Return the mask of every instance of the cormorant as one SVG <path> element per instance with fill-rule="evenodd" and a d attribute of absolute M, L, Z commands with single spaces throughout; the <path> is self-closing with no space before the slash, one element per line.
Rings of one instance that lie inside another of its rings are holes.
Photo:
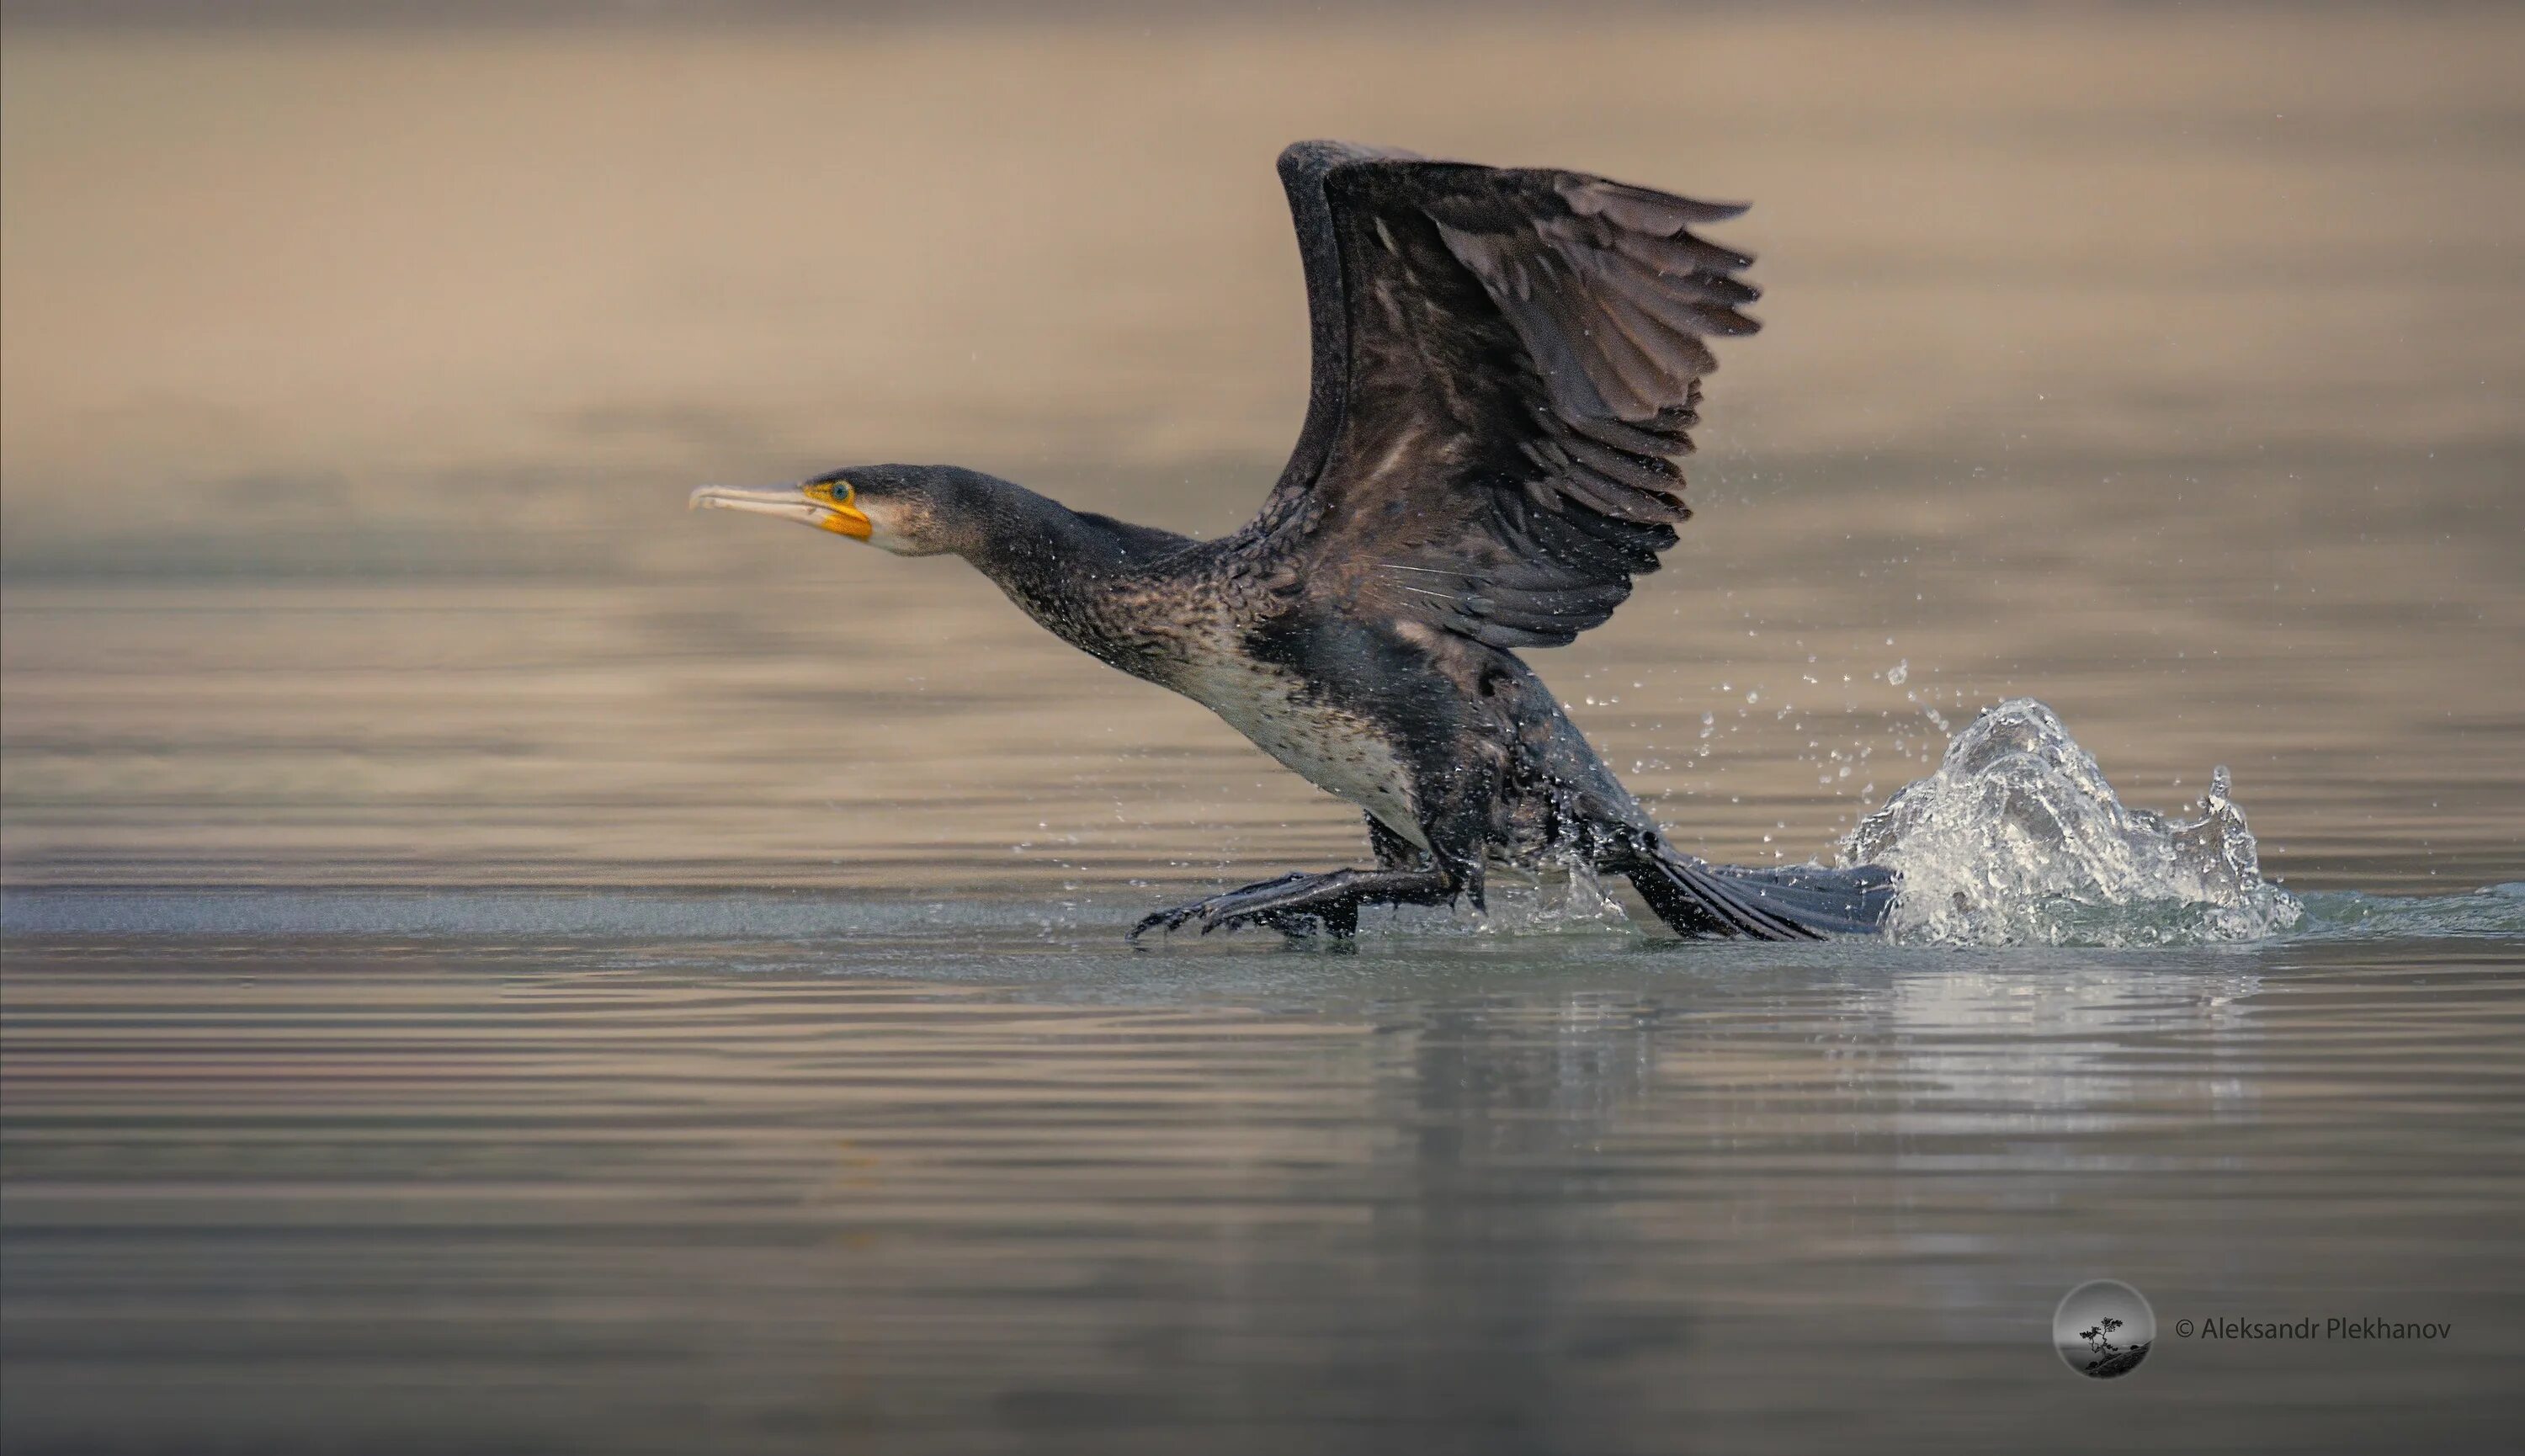
<path fill-rule="evenodd" d="M 1253 925 L 1348 936 L 1363 904 L 1482 903 L 1485 866 L 1572 859 L 1629 879 L 1658 915 L 1683 935 L 1797 939 L 1880 929 L 1896 889 L 1888 870 L 1721 869 L 1679 852 L 1609 771 L 1514 649 L 1564 644 L 1609 618 L 1689 517 L 1673 458 L 1687 453 L 1712 338 L 1753 333 L 1745 256 L 1689 230 L 1744 211 L 1567 171 L 1488 168 L 1321 140 L 1292 145 L 1278 160 L 1303 255 L 1312 335 L 1311 402 L 1296 449 L 1254 522 L 1212 542 L 1071 510 L 1012 482 L 959 467 L 888 465 L 844 469 L 770 491 L 703 487 L 692 503 L 776 515 L 908 555 L 962 555 L 1052 633 L 1107 663 L 1203 703 L 1287 767 L 1364 810 L 1375 867 L 1290 874 L 1148 916 L 1130 931 Z"/>

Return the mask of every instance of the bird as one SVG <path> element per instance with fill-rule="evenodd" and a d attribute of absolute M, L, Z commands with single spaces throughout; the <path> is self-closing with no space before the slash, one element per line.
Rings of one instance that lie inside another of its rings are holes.
<path fill-rule="evenodd" d="M 1283 875 L 1147 915 L 1127 934 L 1259 928 L 1348 942 L 1365 906 L 1484 904 L 1487 871 L 1569 865 L 1627 879 L 1660 920 L 1681 937 L 1807 940 L 1882 930 L 1900 883 L 1884 866 L 1724 868 L 1681 851 L 1605 763 L 1519 651 L 1560 645 L 1609 619 L 1690 518 L 1676 459 L 1688 453 L 1714 340 L 1756 332 L 1748 256 L 1694 231 L 1746 211 L 1561 169 L 1490 167 L 1335 141 L 1300 141 L 1277 159 L 1301 250 L 1311 325 L 1311 393 L 1296 448 L 1250 524 L 1210 540 L 1073 510 L 1012 481 L 957 465 L 849 467 L 770 489 L 702 486 L 689 505 L 769 515 L 909 556 L 959 555 L 1054 635 L 1118 670 L 1200 702 L 1284 766 L 1363 811 L 1371 864 Z"/>

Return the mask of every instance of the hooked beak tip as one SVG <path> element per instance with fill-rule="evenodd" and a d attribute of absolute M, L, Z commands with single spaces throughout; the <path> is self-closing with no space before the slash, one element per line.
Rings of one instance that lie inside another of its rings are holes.
<path fill-rule="evenodd" d="M 718 485 L 704 485 L 691 491 L 687 498 L 687 510 L 710 508 L 762 509 L 767 506 L 784 506 L 796 503 L 794 492 L 784 489 L 767 490 Z"/>

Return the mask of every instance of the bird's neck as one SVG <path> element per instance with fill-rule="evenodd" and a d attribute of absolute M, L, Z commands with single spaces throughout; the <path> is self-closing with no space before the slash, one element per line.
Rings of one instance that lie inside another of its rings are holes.
<path fill-rule="evenodd" d="M 1131 565 L 1130 552 L 1120 524 L 1076 512 L 1047 497 L 1007 482 L 996 482 L 984 522 L 962 554 L 977 569 L 1014 595 L 1056 596 L 1079 580 L 1109 576 Z"/>
<path fill-rule="evenodd" d="M 992 503 L 990 527 L 964 556 L 1024 611 L 1057 635 L 1109 663 L 1145 676 L 1148 629 L 1161 624 L 1142 622 L 1153 566 L 1194 542 L 1170 533 L 1075 511 L 1029 490 L 1010 484 Z"/>

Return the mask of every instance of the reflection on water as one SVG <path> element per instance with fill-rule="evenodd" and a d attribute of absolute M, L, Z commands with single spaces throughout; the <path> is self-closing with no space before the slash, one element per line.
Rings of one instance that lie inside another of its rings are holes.
<path fill-rule="evenodd" d="M 1859 1430 L 1891 1449 L 2483 1447 L 2513 1426 L 2525 1299 L 2517 1237 L 2520 899 L 2524 869 L 2523 523 L 2516 18 L 2184 9 L 2001 17 L 1999 11 L 1282 25 L 127 32 L 13 29 L 0 53 L 0 1440 L 18 1449 L 1811 1451 Z M 2131 805 L 2190 806 L 2222 762 L 2305 922 L 2259 945 L 2130 951 L 1683 946 L 1543 908 L 1488 930 L 1398 917 L 1346 955 L 1287 954 L 1261 936 L 1123 952 L 1119 928 L 1188 889 L 1359 855 L 1359 822 L 1196 710 L 1059 648 L 964 569 L 679 511 L 685 489 L 882 457 L 964 460 L 1111 513 L 1210 533 L 1249 512 L 1294 434 L 1306 388 L 1298 271 L 1267 159 L 1311 133 L 1574 166 L 1759 204 L 1725 239 L 1759 252 L 1765 324 L 1713 383 L 1685 540 L 1611 626 L 1538 665 L 1684 845 L 1739 862 L 1821 854 L 1990 702 L 2030 694 L 2056 708 Z M 2455 1322 L 2438 1346 L 2158 1348 L 2100 1420 L 2047 1342 L 2060 1293 L 2096 1276 L 2131 1281 L 2169 1319 L 2347 1313 Z"/>
<path fill-rule="evenodd" d="M 2432 1347 L 2231 1349 L 2168 1340 L 2113 1417 L 2116 1443 L 2352 1449 L 2387 1439 L 2480 1445 L 2515 1417 L 2507 1372 L 2525 1349 L 2519 1243 L 2518 937 L 2140 953 L 1726 946 L 1644 951 L 1621 937 L 1385 938 L 1353 955 L 1282 954 L 1254 939 L 1158 957 L 975 911 L 939 929 L 787 939 L 71 937 L 14 944 L 5 998 L 7 1420 L 14 1449 L 108 1429 L 145 1446 L 208 1430 L 256 1449 L 1276 1450 L 1529 1450 L 1811 1449 L 1819 1433 L 1899 1415 L 1894 1443 L 1951 1449 L 1994 1429 L 2046 1430 L 2067 1395 L 2047 1321 L 2066 1287 L 2102 1273 L 2145 1289 L 2161 1316 L 2353 1312 L 2454 1321 L 2460 1337 Z"/>

